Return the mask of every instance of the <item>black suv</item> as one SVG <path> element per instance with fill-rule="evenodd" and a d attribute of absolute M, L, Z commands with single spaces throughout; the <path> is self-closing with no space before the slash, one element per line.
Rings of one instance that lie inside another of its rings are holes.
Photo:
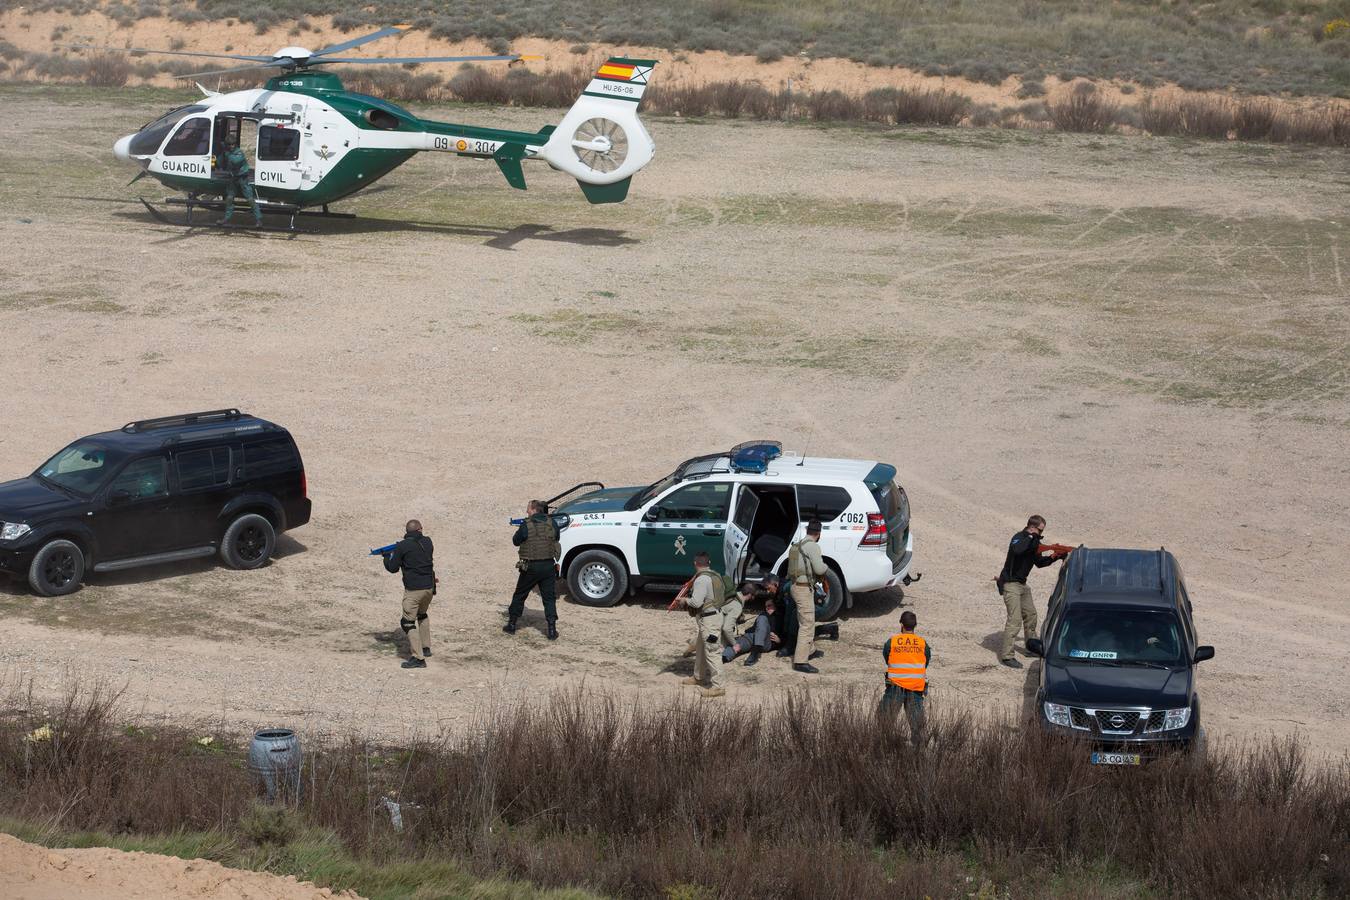
<path fill-rule="evenodd" d="M 132 422 L 118 430 L 84 437 L 59 452 L 28 477 L 0 484 L 0 574 L 26 578 L 36 593 L 52 597 L 75 592 L 88 571 L 103 572 L 219 554 L 228 565 L 245 570 L 260 567 L 272 556 L 277 533 L 307 524 L 311 511 L 302 459 L 287 430 L 233 408 Z"/>
<path fill-rule="evenodd" d="M 1200 736 L 1200 706 L 1194 683 L 1194 664 L 1215 656 L 1212 646 L 1198 646 L 1190 599 L 1177 559 L 1166 550 L 1092 549 L 1080 547 L 1069 554 L 1050 600 L 1041 639 L 1028 640 L 1028 651 L 1044 658 L 1037 697 L 1037 717 L 1046 729 L 1091 742 L 1093 764 L 1138 765 L 1148 753 L 1168 748 L 1189 748 Z"/>

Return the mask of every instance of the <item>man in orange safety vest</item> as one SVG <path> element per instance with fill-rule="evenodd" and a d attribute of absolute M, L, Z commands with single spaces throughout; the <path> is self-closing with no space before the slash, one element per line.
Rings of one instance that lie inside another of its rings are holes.
<path fill-rule="evenodd" d="M 883 654 L 887 667 L 886 684 L 880 707 L 881 713 L 895 713 L 897 705 L 903 707 L 910 727 L 912 739 L 916 746 L 921 742 L 925 719 L 924 706 L 927 684 L 927 668 L 931 658 L 931 649 L 924 638 L 913 633 L 918 620 L 913 612 L 907 610 L 900 616 L 901 632 L 891 636 L 883 647 Z"/>

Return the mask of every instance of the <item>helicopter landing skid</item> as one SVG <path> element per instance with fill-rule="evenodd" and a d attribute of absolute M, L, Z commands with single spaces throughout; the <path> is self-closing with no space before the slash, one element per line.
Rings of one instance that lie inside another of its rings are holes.
<path fill-rule="evenodd" d="M 193 214 L 197 208 L 223 212 L 225 204 L 218 200 L 203 200 L 197 195 L 191 195 L 187 198 L 171 197 L 165 199 L 165 204 L 185 207 L 186 223 L 177 223 L 170 220 L 143 198 L 142 203 L 158 220 L 167 224 L 191 227 L 216 227 L 299 233 L 315 233 L 295 227 L 297 216 L 349 219 L 357 218 L 354 214 L 330 212 L 326 204 L 319 210 L 306 209 L 292 204 L 258 203 L 258 207 L 263 214 L 288 216 L 289 220 L 287 226 L 242 226 L 222 225 L 212 222 L 195 222 Z"/>
<path fill-rule="evenodd" d="M 185 222 L 173 221 L 161 211 L 143 198 L 139 198 L 147 210 L 159 222 L 176 227 L 195 228 L 211 228 L 223 230 L 258 231 L 294 234 L 313 234 L 314 232 L 295 227 L 293 218 L 289 225 L 281 226 L 233 224 L 208 221 L 193 221 L 193 208 L 202 208 L 223 210 L 223 204 L 195 201 L 197 202 L 180 201 L 174 203 L 175 198 L 169 198 L 168 202 L 187 207 L 187 218 Z"/>

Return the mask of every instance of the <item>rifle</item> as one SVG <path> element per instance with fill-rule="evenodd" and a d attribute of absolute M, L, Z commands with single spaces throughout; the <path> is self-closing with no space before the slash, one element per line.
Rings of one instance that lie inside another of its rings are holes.
<path fill-rule="evenodd" d="M 397 543 L 393 543 L 379 548 L 375 548 L 371 550 L 369 555 L 374 556 L 382 556 L 393 551 L 397 547 Z"/>
<path fill-rule="evenodd" d="M 1053 559 L 1065 559 L 1076 547 L 1069 545 L 1055 543 L 1057 544 L 1041 544 L 1039 547 L 1039 553 L 1050 553 Z"/>
<path fill-rule="evenodd" d="M 677 611 L 681 609 L 684 599 L 692 588 L 693 583 L 697 575 L 688 580 L 680 589 L 668 607 L 668 611 Z"/>

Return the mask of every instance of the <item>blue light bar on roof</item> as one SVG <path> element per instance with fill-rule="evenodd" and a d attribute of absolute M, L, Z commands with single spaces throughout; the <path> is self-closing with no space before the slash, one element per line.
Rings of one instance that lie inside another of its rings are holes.
<path fill-rule="evenodd" d="M 770 461 L 782 456 L 782 444 L 776 441 L 748 441 L 734 446 L 729 454 L 731 468 L 737 472 L 757 474 L 765 472 Z"/>

